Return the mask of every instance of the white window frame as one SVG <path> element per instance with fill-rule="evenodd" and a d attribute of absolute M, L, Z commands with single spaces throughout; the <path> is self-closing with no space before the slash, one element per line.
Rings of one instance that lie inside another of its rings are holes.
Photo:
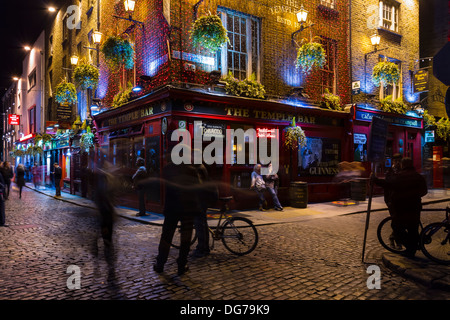
<path fill-rule="evenodd" d="M 320 0 L 320 5 L 330 8 L 335 10 L 336 8 L 336 0 Z"/>
<path fill-rule="evenodd" d="M 247 63 L 246 78 L 249 79 L 254 72 L 257 81 L 260 81 L 261 73 L 261 24 L 260 20 L 256 17 L 248 15 L 244 13 L 239 12 L 221 7 L 219 7 L 218 12 L 219 17 L 220 17 L 225 28 L 228 30 L 227 25 L 227 17 L 229 14 L 235 16 L 246 19 L 246 45 Z M 220 58 L 221 69 L 221 73 L 222 77 L 226 77 L 229 71 L 228 66 L 228 47 L 231 44 L 225 44 L 222 48 L 218 53 L 216 59 L 216 69 L 218 66 L 218 62 Z M 252 52 L 252 33 L 251 22 L 254 21 L 257 23 L 256 48 L 257 52 Z M 252 63 L 254 53 L 257 57 L 256 68 L 258 70 L 253 70 Z"/>
<path fill-rule="evenodd" d="M 379 27 L 390 31 L 398 33 L 399 31 L 399 17 L 400 5 L 395 4 L 391 1 L 387 0 L 381 0 L 379 3 Z"/>

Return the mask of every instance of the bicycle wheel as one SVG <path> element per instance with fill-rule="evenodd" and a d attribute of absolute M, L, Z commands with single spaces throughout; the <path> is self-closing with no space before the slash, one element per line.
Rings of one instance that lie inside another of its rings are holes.
<path fill-rule="evenodd" d="M 392 218 L 390 217 L 386 217 L 388 218 L 383 219 L 378 226 L 377 231 L 377 236 L 380 243 L 384 248 L 394 253 L 400 253 L 405 252 L 406 248 L 394 239 L 391 223 L 392 223 Z"/>
<path fill-rule="evenodd" d="M 178 249 L 180 248 L 181 238 L 181 226 L 177 226 L 177 228 L 175 231 L 172 241 L 171 245 L 175 248 Z M 192 235 L 192 239 L 190 244 L 191 246 L 196 242 L 197 238 L 196 232 L 195 228 L 193 228 Z"/>
<path fill-rule="evenodd" d="M 450 224 L 441 222 L 433 223 L 424 228 L 420 236 L 420 244 L 422 252 L 431 260 L 436 262 L 440 264 L 444 264 L 446 265 L 450 264 Z"/>
<path fill-rule="evenodd" d="M 238 255 L 243 255 L 247 254 L 251 252 L 256 248 L 258 241 L 258 234 L 256 228 L 251 221 L 245 218 L 239 217 L 234 217 L 226 221 L 221 229 L 222 237 L 222 242 L 227 249 L 232 253 Z"/>

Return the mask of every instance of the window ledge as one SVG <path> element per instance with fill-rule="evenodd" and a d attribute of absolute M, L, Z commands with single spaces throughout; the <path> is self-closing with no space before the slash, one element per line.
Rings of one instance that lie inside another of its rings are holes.
<path fill-rule="evenodd" d="M 379 33 L 380 34 L 384 34 L 388 40 L 389 40 L 400 43 L 402 39 L 403 36 L 402 35 L 398 33 L 382 27 L 378 27 L 377 29 Z"/>
<path fill-rule="evenodd" d="M 324 13 L 328 13 L 331 14 L 331 17 L 338 17 L 339 15 L 339 11 L 334 8 L 328 6 L 323 4 L 318 4 L 318 9 Z"/>

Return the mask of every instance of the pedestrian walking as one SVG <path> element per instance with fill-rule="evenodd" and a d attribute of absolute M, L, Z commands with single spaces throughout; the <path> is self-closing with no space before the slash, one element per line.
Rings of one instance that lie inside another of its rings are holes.
<path fill-rule="evenodd" d="M 21 198 L 22 193 L 22 189 L 25 184 L 25 169 L 23 165 L 24 164 L 19 164 L 16 169 L 16 177 L 15 182 L 19 189 L 19 198 Z"/>
<path fill-rule="evenodd" d="M 32 168 L 32 176 L 33 182 L 35 189 L 37 189 L 40 182 L 39 170 L 38 165 L 37 163 L 34 163 L 34 166 Z"/>
<path fill-rule="evenodd" d="M 61 187 L 62 169 L 58 163 L 54 163 L 54 170 L 53 175 L 54 173 L 55 191 L 55 197 L 61 197 Z"/>
<path fill-rule="evenodd" d="M 135 164 L 139 167 L 135 173 L 132 178 L 133 182 L 133 188 L 137 190 L 138 194 L 139 204 L 139 212 L 135 215 L 138 216 L 144 216 L 149 215 L 146 213 L 145 198 L 145 188 L 141 187 L 139 183 L 147 178 L 147 170 L 145 166 L 145 160 L 142 158 L 138 158 Z"/>
<path fill-rule="evenodd" d="M 159 273 L 163 272 L 165 264 L 168 258 L 169 252 L 173 237 L 177 227 L 178 222 L 181 222 L 181 242 L 177 261 L 178 269 L 178 275 L 182 275 L 188 270 L 187 263 L 193 228 L 194 217 L 202 213 L 202 208 L 199 197 L 200 185 L 197 171 L 194 166 L 185 164 L 176 165 L 170 162 L 163 170 L 163 179 L 165 190 L 164 219 L 158 253 L 154 266 L 154 270 Z"/>
<path fill-rule="evenodd" d="M 261 211 L 265 211 L 264 206 L 266 203 L 264 195 L 264 192 L 266 188 L 265 182 L 261 174 L 261 166 L 260 164 L 256 164 L 251 175 L 251 184 L 250 188 L 254 190 L 257 194 L 259 202 L 259 210 Z"/>
<path fill-rule="evenodd" d="M 283 207 L 282 207 L 278 198 L 277 193 L 279 182 L 279 178 L 277 174 L 273 172 L 273 168 L 271 162 L 268 167 L 269 173 L 269 174 L 264 176 L 263 178 L 264 178 L 266 188 L 269 192 L 272 197 L 275 210 L 279 211 L 283 211 Z"/>
<path fill-rule="evenodd" d="M 13 179 L 14 175 L 14 171 L 9 161 L 6 161 L 3 163 L 2 170 L 3 168 L 2 173 L 6 188 L 4 193 L 4 197 L 6 201 L 9 197 L 11 186 L 11 180 Z"/>
<path fill-rule="evenodd" d="M 6 185 L 3 177 L 3 173 L 1 173 L 0 176 L 0 227 L 4 227 L 8 226 L 4 223 L 6 223 L 5 206 L 5 197 Z"/>
<path fill-rule="evenodd" d="M 401 170 L 396 174 L 391 175 L 385 179 L 378 179 L 372 174 L 373 181 L 384 188 L 388 188 L 391 190 L 390 199 L 392 222 L 392 227 L 395 239 L 406 247 L 404 255 L 413 258 L 418 248 L 419 238 L 419 234 L 418 230 L 420 222 L 420 215 L 422 208 L 421 198 L 428 193 L 426 181 L 415 169 L 413 165 L 413 161 L 409 158 L 403 158 L 401 162 Z"/>

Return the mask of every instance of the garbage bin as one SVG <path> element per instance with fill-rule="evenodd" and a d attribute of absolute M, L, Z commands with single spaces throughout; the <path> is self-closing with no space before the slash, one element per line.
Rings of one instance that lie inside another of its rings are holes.
<path fill-rule="evenodd" d="M 292 207 L 297 208 L 305 208 L 307 207 L 308 197 L 308 187 L 306 182 L 298 181 L 294 181 L 296 182 L 291 182 L 289 190 L 290 202 Z"/>
<path fill-rule="evenodd" d="M 351 192 L 351 199 L 357 201 L 364 201 L 366 200 L 367 192 L 367 180 L 369 179 L 364 178 L 360 178 L 352 181 L 350 186 Z"/>

